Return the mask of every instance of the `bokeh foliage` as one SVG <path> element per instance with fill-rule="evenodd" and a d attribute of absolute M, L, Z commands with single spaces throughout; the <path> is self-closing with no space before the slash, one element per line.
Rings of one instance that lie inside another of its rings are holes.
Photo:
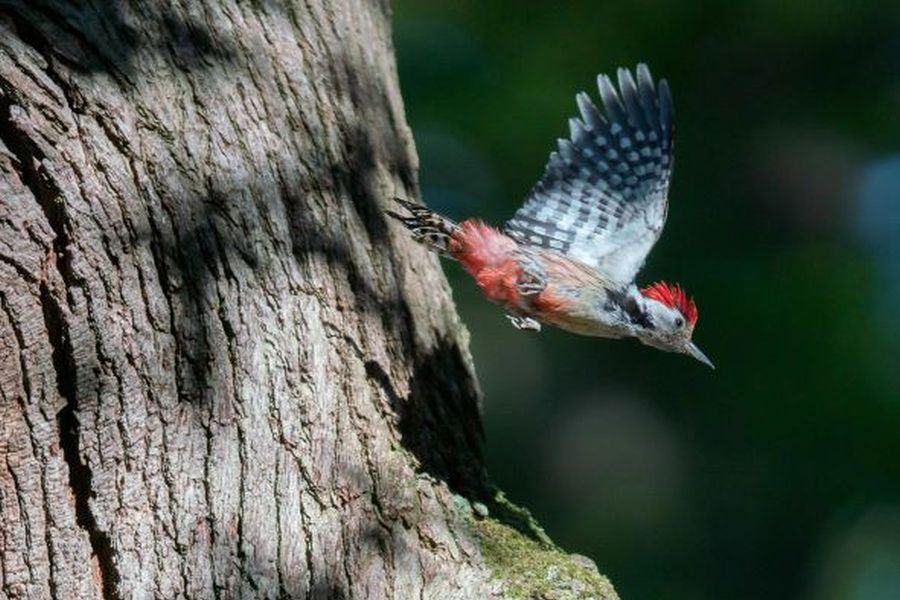
<path fill-rule="evenodd" d="M 701 312 L 695 339 L 719 367 L 715 373 L 682 357 L 644 348 L 635 342 L 586 339 L 547 329 L 539 335 L 512 330 L 499 309 L 486 303 L 456 265 L 444 264 L 471 336 L 475 361 L 484 386 L 488 460 L 492 476 L 513 500 L 530 507 L 557 543 L 594 558 L 624 598 L 877 600 L 900 597 L 900 342 L 900 73 L 900 3 L 884 1 L 715 2 L 672 0 L 538 2 L 465 0 L 395 1 L 395 35 L 403 90 L 420 155 L 422 189 L 426 203 L 455 217 L 479 216 L 497 224 L 509 216 L 538 177 L 555 139 L 566 134 L 577 90 L 593 92 L 595 74 L 643 61 L 672 84 L 676 108 L 676 164 L 667 229 L 639 280 L 663 278 L 683 284 L 696 298 Z"/>

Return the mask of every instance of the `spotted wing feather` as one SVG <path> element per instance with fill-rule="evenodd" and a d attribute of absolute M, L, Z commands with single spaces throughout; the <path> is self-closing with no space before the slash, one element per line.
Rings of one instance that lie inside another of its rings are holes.
<path fill-rule="evenodd" d="M 543 176 L 530 192 L 524 204 L 505 226 L 506 232 L 525 243 L 559 251 L 596 268 L 612 281 L 625 284 L 632 281 L 661 233 L 667 213 L 667 195 L 673 160 L 673 110 L 670 92 L 666 80 L 661 80 L 657 89 L 645 64 L 639 64 L 636 71 L 637 79 L 626 68 L 618 71 L 618 93 L 607 75 L 598 76 L 598 86 L 603 108 L 602 114 L 585 92 L 576 96 L 581 117 L 569 120 L 570 138 L 559 140 L 557 151 L 551 154 Z"/>

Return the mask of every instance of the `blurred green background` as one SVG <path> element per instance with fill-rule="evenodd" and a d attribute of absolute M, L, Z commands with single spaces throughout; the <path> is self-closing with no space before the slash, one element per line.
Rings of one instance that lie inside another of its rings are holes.
<path fill-rule="evenodd" d="M 643 61 L 672 85 L 676 110 L 676 164 L 668 225 L 638 281 L 679 281 L 697 300 L 701 315 L 694 339 L 719 367 L 715 373 L 685 357 L 641 347 L 637 342 L 588 339 L 549 329 L 539 334 L 516 331 L 455 264 L 444 263 L 462 315 L 472 334 L 472 348 L 485 394 L 486 448 L 491 475 L 513 500 L 530 508 L 560 546 L 593 557 L 624 598 L 882 600 L 900 597 L 900 3 L 760 0 L 735 3 L 669 0 L 543 2 L 463 0 L 395 1 L 395 39 L 407 112 L 420 153 L 422 190 L 426 203 L 455 217 L 479 216 L 498 224 L 508 218 L 540 175 L 556 138 L 567 134 L 566 119 L 575 114 L 574 94 L 586 89 L 596 98 L 595 75 Z"/>

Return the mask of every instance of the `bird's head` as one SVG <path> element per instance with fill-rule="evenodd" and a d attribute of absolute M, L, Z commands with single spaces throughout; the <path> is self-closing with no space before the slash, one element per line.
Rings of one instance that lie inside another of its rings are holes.
<path fill-rule="evenodd" d="M 640 290 L 644 298 L 645 310 L 650 320 L 650 326 L 641 329 L 638 336 L 642 343 L 662 350 L 690 355 L 711 368 L 715 368 L 713 364 L 691 340 L 692 334 L 698 318 L 698 313 L 696 305 L 677 284 L 671 285 L 664 282 L 658 282 Z"/>

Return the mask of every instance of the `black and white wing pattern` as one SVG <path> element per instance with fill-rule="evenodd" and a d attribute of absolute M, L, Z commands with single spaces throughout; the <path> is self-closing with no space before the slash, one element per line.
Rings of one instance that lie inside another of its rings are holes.
<path fill-rule="evenodd" d="M 646 65 L 639 64 L 636 71 L 637 82 L 630 71 L 620 68 L 618 72 L 619 93 L 606 75 L 598 75 L 598 86 L 604 110 L 601 114 L 585 92 L 576 96 L 582 119 L 569 119 L 570 139 L 559 139 L 559 150 L 551 154 L 543 177 L 530 192 L 524 204 L 505 225 L 505 231 L 524 243 L 555 250 L 596 268 L 613 283 L 627 284 L 632 281 L 661 233 L 667 215 L 667 196 L 673 161 L 673 105 L 667 82 L 661 79 L 657 90 Z"/>

